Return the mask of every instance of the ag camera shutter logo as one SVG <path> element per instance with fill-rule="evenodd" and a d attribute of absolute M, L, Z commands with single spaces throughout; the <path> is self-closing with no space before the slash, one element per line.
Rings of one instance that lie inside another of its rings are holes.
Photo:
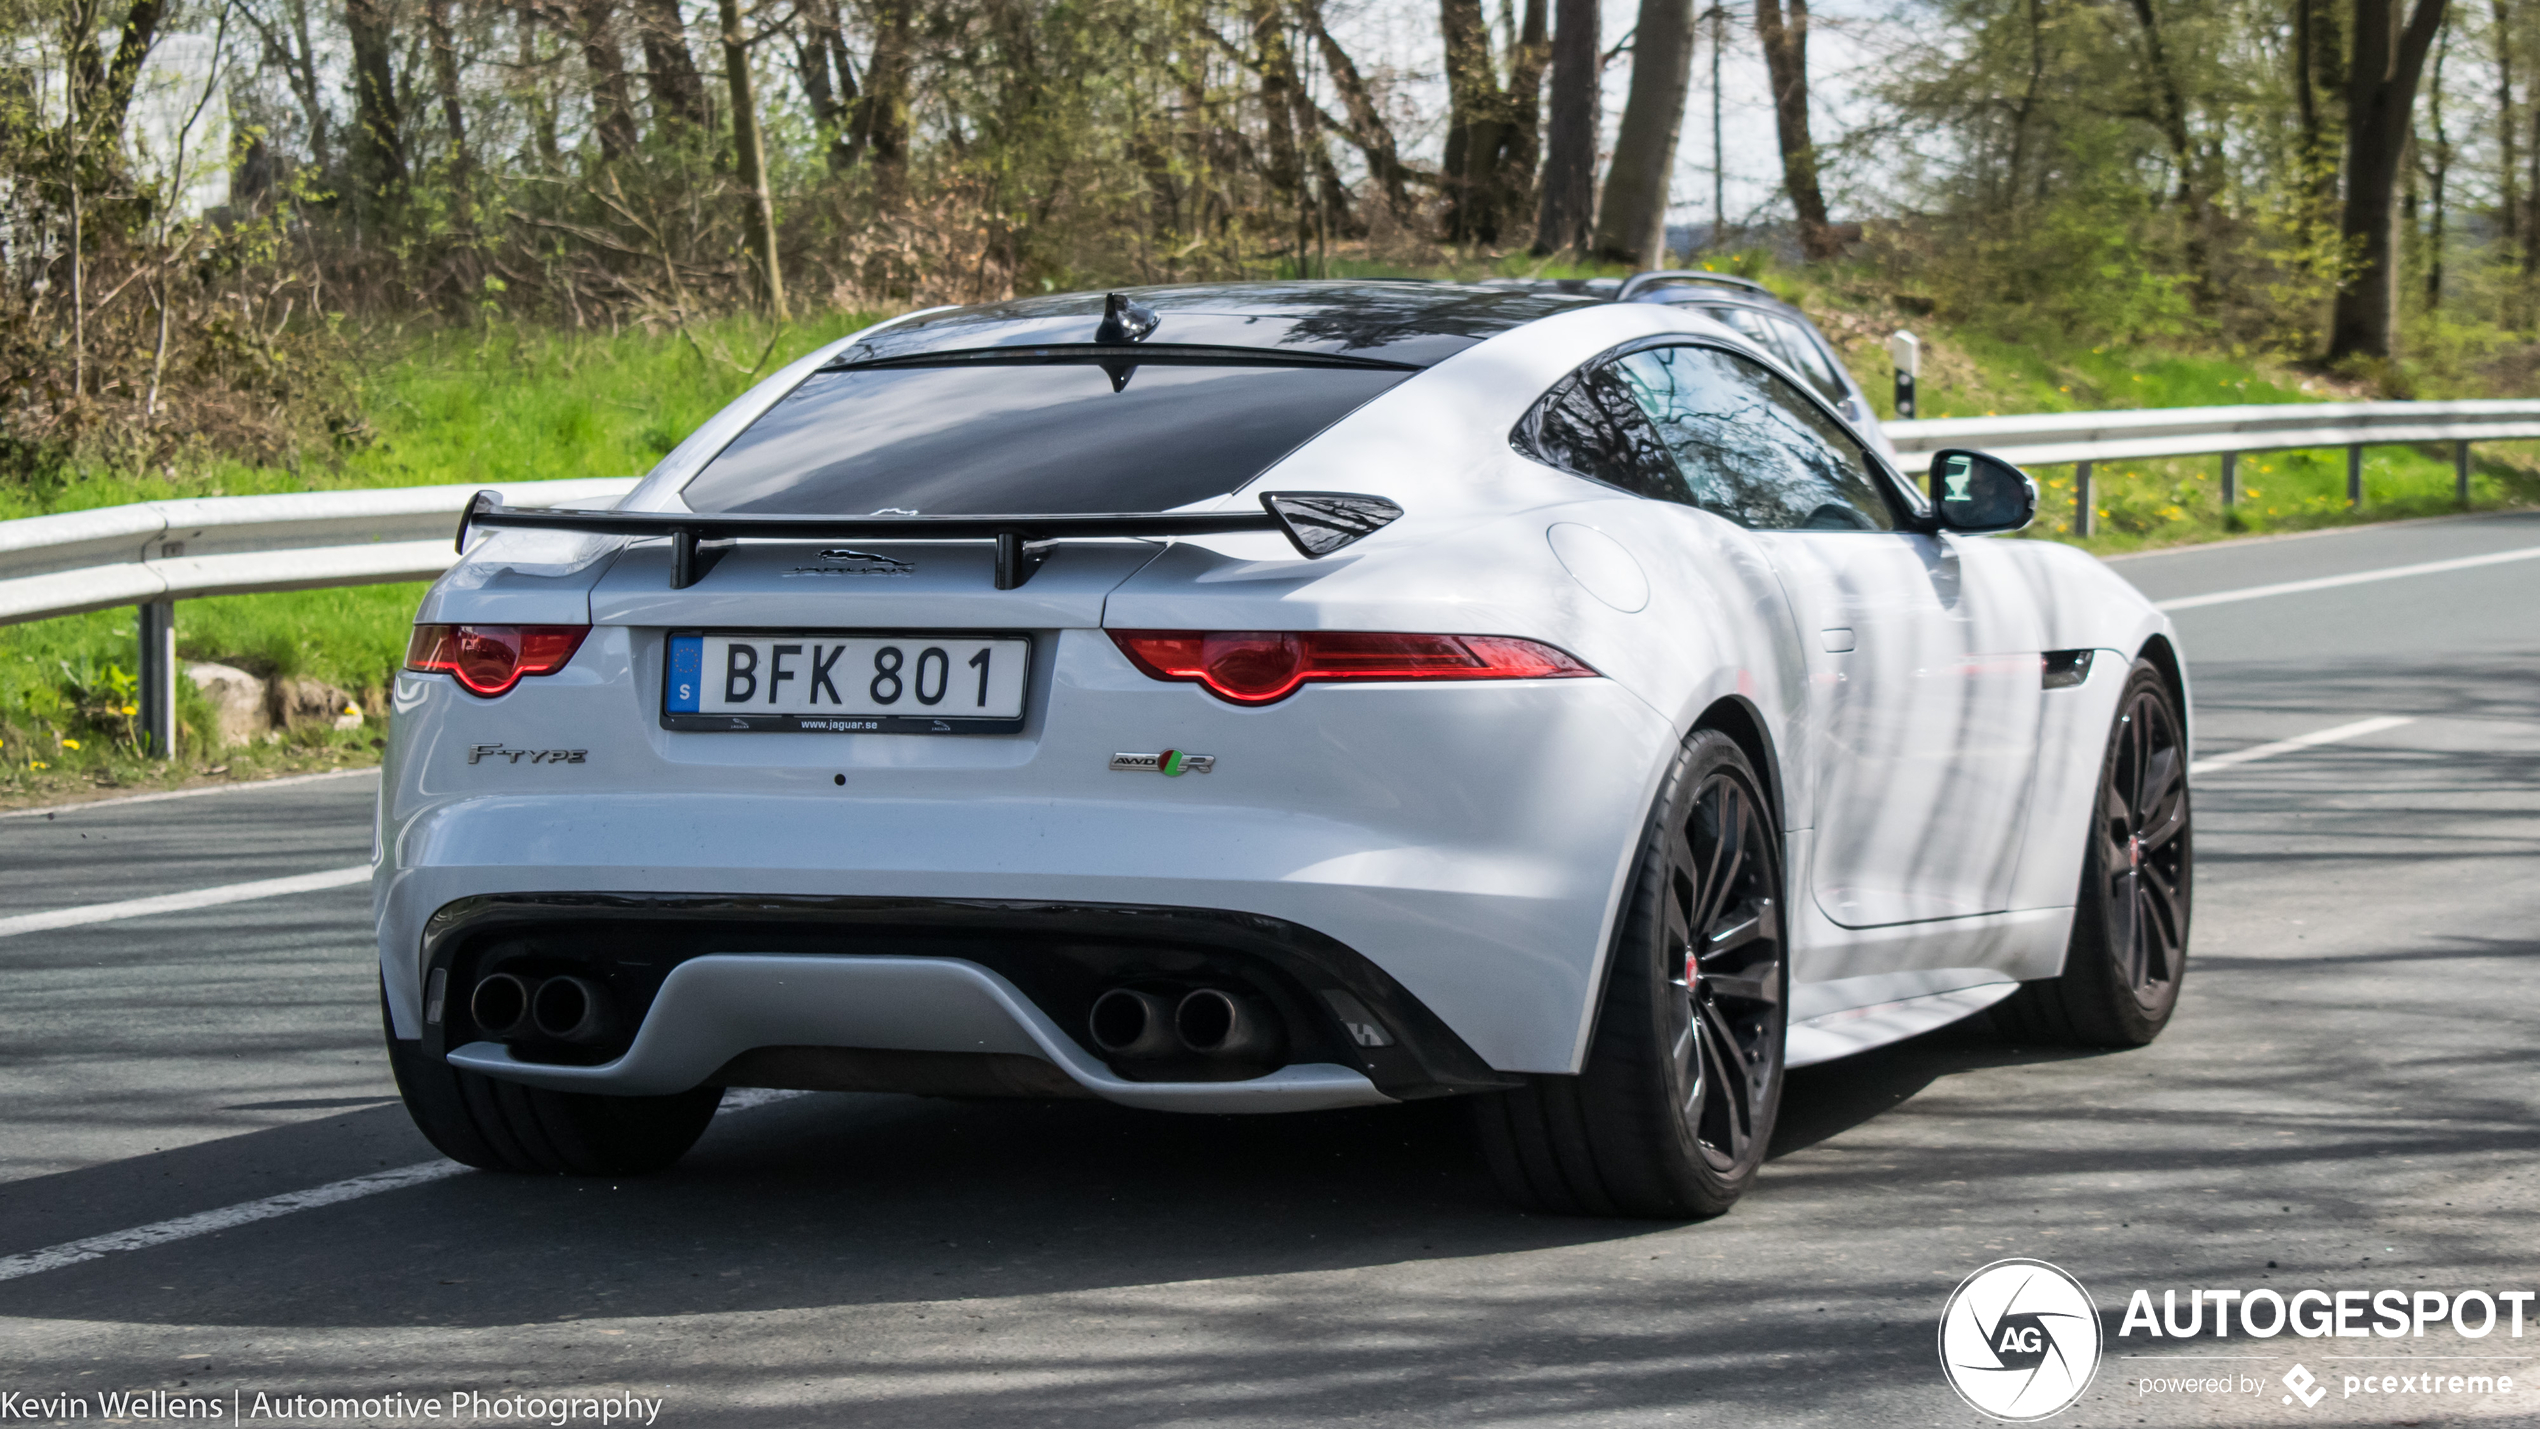
<path fill-rule="evenodd" d="M 1973 1409 L 1998 1419 L 2022 1423 L 2050 1418 L 2069 1407 L 2089 1388 L 2102 1356 L 2102 1331 L 2094 1303 L 2079 1281 L 2044 1261 L 2020 1258 L 1993 1262 L 1963 1280 L 1944 1306 L 1939 1332 L 1939 1355 L 1948 1383 Z"/>

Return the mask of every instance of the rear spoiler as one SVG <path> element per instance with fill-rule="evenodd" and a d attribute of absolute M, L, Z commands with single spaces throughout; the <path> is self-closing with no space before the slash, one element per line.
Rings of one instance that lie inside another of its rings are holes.
<path fill-rule="evenodd" d="M 996 547 L 996 589 L 1017 589 L 1039 568 L 1051 540 L 1114 537 L 1156 538 L 1256 531 L 1280 531 L 1308 560 L 1330 554 L 1386 526 L 1404 513 L 1397 504 L 1379 497 L 1348 493 L 1278 492 L 1261 495 L 1262 511 L 946 516 L 827 516 L 596 511 L 506 507 L 493 489 L 475 494 L 460 519 L 455 545 L 464 555 L 470 531 L 477 527 L 549 529 L 637 537 L 669 537 L 672 543 L 671 589 L 683 589 L 701 580 L 735 541 L 746 539 L 819 540 L 994 540 Z"/>

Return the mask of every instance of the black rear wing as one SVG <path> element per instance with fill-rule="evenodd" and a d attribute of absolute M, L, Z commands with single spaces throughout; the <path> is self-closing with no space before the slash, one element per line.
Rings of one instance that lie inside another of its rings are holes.
<path fill-rule="evenodd" d="M 995 588 L 1014 589 L 1025 583 L 1044 560 L 1049 541 L 1125 537 L 1158 538 L 1258 531 L 1280 531 L 1308 560 L 1331 554 L 1401 517 L 1403 508 L 1378 496 L 1323 492 L 1263 493 L 1260 511 L 1014 515 L 830 516 L 597 511 L 503 506 L 497 491 L 478 491 L 461 516 L 455 545 L 464 555 L 471 530 L 478 527 L 547 529 L 638 537 L 669 537 L 672 543 L 671 589 L 687 588 L 703 578 L 734 542 L 745 539 L 906 541 L 993 540 L 996 546 Z"/>

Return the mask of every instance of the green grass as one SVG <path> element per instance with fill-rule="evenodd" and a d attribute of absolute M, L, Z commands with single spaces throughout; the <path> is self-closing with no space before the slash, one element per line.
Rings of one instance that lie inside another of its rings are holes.
<path fill-rule="evenodd" d="M 513 327 L 431 331 L 378 339 L 376 371 L 362 382 L 372 441 L 287 468 L 218 463 L 172 476 L 91 471 L 49 491 L 0 487 L 0 519 L 169 496 L 636 475 L 763 373 L 871 320 L 835 313 L 781 328 L 740 317 L 681 332 L 562 333 Z M 2331 400 L 2355 394 L 2281 362 L 2249 355 L 2014 339 L 1903 315 L 1860 289 L 1797 280 L 1749 257 L 1718 262 L 1720 269 L 1761 277 L 1815 316 L 1882 409 L 1893 387 L 1884 337 L 1904 325 L 1925 340 L 1922 416 L 1972 416 L 2039 411 Z M 211 750 L 203 739 L 209 716 L 185 683 L 190 735 L 173 767 L 139 760 L 112 690 L 138 663 L 130 609 L 0 628 L 0 803 L 39 802 L 90 789 L 276 772 L 365 760 L 378 730 L 310 731 L 251 750 Z M 2242 504 L 2222 509 L 2215 457 L 2102 465 L 2095 477 L 2100 534 L 2082 544 L 2101 553 L 2456 510 L 2449 452 L 2378 446 L 2367 453 L 2365 509 L 2346 508 L 2344 451 L 2259 453 L 2241 461 Z M 185 601 L 177 607 L 182 657 L 323 680 L 379 709 L 423 586 L 397 585 Z M 2540 442 L 2480 446 L 2473 505 L 2494 508 L 2540 502 Z M 2038 470 L 2044 501 L 2033 538 L 2072 539 L 2072 469 Z M 1510 260 L 1465 265 L 1458 275 L 1590 276 L 1620 272 Z M 1334 264 L 1354 276 L 1381 276 L 1377 265 Z"/>
<path fill-rule="evenodd" d="M 169 497 L 641 474 L 691 430 L 765 373 L 872 320 L 868 315 L 829 314 L 784 327 L 736 317 L 683 333 L 568 334 L 510 327 L 428 333 L 381 343 L 376 373 L 363 382 L 373 441 L 287 469 L 218 462 L 172 475 L 87 471 L 47 489 L 0 486 L 0 519 Z M 154 768 L 140 758 L 113 689 L 138 666 L 134 613 L 119 609 L 0 628 L 0 803 L 36 802 L 97 787 L 154 786 L 223 763 L 230 778 L 366 757 L 377 730 L 308 732 L 258 749 L 215 751 L 207 746 L 208 715 L 188 682 L 178 684 L 190 728 L 173 767 Z M 326 681 L 379 710 L 424 585 L 400 584 L 182 601 L 176 609 L 180 658 L 236 665 L 263 676 L 296 675 Z"/>

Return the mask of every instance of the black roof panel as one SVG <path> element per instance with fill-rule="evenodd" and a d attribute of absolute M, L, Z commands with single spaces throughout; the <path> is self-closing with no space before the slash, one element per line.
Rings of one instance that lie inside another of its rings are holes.
<path fill-rule="evenodd" d="M 1119 290 L 1160 314 L 1153 342 L 1220 345 L 1372 358 L 1425 367 L 1498 333 L 1566 310 L 1599 305 L 1591 298 L 1475 285 L 1406 281 L 1331 280 L 1148 287 Z M 929 313 L 894 325 L 838 354 L 837 365 L 955 350 L 1091 342 L 1104 309 L 1104 293 L 1086 291 Z"/>

